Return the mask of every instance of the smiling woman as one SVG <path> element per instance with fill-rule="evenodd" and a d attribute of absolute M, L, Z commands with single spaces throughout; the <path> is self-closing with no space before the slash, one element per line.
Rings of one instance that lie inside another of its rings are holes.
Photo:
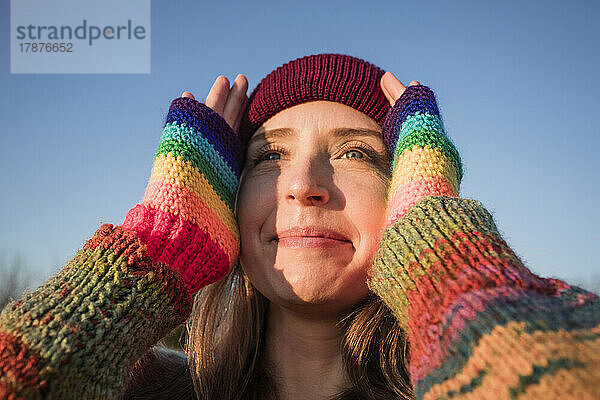
<path fill-rule="evenodd" d="M 492 217 L 479 202 L 458 197 L 463 167 L 457 150 L 445 132 L 433 91 L 414 80 L 407 88 L 394 76 L 363 60 L 339 54 L 321 54 L 296 59 L 272 71 L 247 98 L 247 79 L 239 74 L 231 88 L 227 79 L 219 76 L 203 104 L 187 91 L 170 106 L 144 200 L 129 211 L 122 225 L 104 224 L 55 278 L 5 308 L 0 317 L 0 398 L 309 399 L 600 398 L 600 304 L 598 296 L 554 279 L 541 278 L 530 272 L 499 235 Z M 153 347 L 160 338 L 187 319 L 190 333 L 186 354 Z"/>
<path fill-rule="evenodd" d="M 273 303 L 289 307 L 295 302 L 299 312 L 313 313 L 325 303 L 330 311 L 336 309 L 336 318 L 348 312 L 348 308 L 367 296 L 366 274 L 378 245 L 385 214 L 388 178 L 384 176 L 384 171 L 389 169 L 389 158 L 377 123 L 366 115 L 345 105 L 329 101 L 314 101 L 293 106 L 278 113 L 262 125 L 253 136 L 247 151 L 248 157 L 243 171 L 238 194 L 238 215 L 242 242 L 241 263 L 254 286 Z M 388 163 L 384 166 L 382 161 L 387 159 Z M 377 134 L 364 135 L 369 131 Z"/>

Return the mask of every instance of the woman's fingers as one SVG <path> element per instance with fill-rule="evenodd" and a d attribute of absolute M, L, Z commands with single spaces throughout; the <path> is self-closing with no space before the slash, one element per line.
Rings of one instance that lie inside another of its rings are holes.
<path fill-rule="evenodd" d="M 406 89 L 402 82 L 397 79 L 393 73 L 389 72 L 385 72 L 381 79 L 380 83 L 382 90 L 384 93 L 391 106 L 394 106 L 397 99 L 403 94 Z M 413 80 L 408 86 L 420 85 L 419 81 Z"/>
<path fill-rule="evenodd" d="M 230 90 L 230 85 L 228 79 L 224 76 L 220 75 L 215 81 L 209 92 L 209 93 L 205 101 L 205 105 L 211 108 L 220 115 L 222 116 L 226 105 Z"/>
<path fill-rule="evenodd" d="M 211 108 L 221 116 L 231 126 L 233 130 L 237 132 L 248 100 L 246 93 L 248 88 L 248 82 L 246 78 L 243 74 L 239 73 L 230 89 L 229 80 L 224 76 L 219 76 L 213 84 L 205 101 L 205 105 Z M 192 93 L 184 92 L 189 93 L 190 97 Z"/>
<path fill-rule="evenodd" d="M 248 87 L 248 83 L 246 78 L 243 74 L 238 74 L 232 86 L 224 108 L 223 117 L 230 126 L 237 132 L 237 126 L 236 125 L 238 118 L 242 116 L 244 103 L 247 98 L 246 94 Z"/>
<path fill-rule="evenodd" d="M 244 95 L 244 99 L 242 104 L 240 108 L 240 111 L 233 126 L 232 125 L 233 130 L 237 133 L 239 133 L 239 127 L 241 123 L 241 120 L 245 111 L 247 104 L 249 99 L 248 99 L 247 95 Z"/>
<path fill-rule="evenodd" d="M 190 99 L 195 99 L 195 98 L 192 93 L 188 92 L 189 91 L 184 91 L 182 95 L 181 96 L 181 97 L 192 98 Z"/>
<path fill-rule="evenodd" d="M 391 106 L 395 106 L 394 105 L 396 101 L 402 94 L 407 88 L 389 71 L 385 72 L 381 79 L 380 83 L 382 90 Z"/>

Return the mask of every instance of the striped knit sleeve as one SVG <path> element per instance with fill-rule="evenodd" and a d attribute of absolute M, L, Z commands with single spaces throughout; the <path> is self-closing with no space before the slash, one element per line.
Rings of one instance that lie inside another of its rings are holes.
<path fill-rule="evenodd" d="M 144 200 L 129 211 L 122 226 L 102 225 L 60 272 L 40 287 L 7 306 L 0 315 L 0 399 L 116 399 L 125 388 L 131 368 L 154 344 L 191 315 L 192 294 L 201 287 L 215 281 L 226 273 L 238 254 L 238 231 L 233 216 L 233 195 L 237 187 L 241 149 L 224 120 L 207 107 L 190 99 L 176 99 L 169 110 Z"/>
<path fill-rule="evenodd" d="M 598 296 L 558 280 L 541 278 L 530 272 L 501 237 L 490 214 L 475 200 L 430 195 L 418 203 L 404 216 L 386 230 L 374 262 L 370 285 L 392 310 L 408 334 L 410 346 L 409 370 L 417 399 L 485 398 L 504 399 L 600 399 L 600 301 Z"/>
<path fill-rule="evenodd" d="M 163 264 L 155 263 L 148 254 L 147 247 L 134 232 L 104 223 L 69 263 L 56 275 L 39 288 L 7 306 L 0 317 L 0 399 L 114 399 L 123 389 L 129 368 L 154 344 L 187 318 L 191 311 L 191 297 L 180 274 Z"/>
<path fill-rule="evenodd" d="M 478 201 L 457 197 L 462 171 L 458 153 L 444 131 L 433 94 L 426 86 L 408 88 L 392 109 L 384 127 L 389 146 L 395 155 L 388 221 L 370 275 L 369 286 L 392 311 L 408 334 L 410 351 L 408 366 L 417 399 L 562 399 L 567 398 L 600 399 L 600 301 L 598 296 L 555 279 L 542 278 L 529 271 L 500 235 L 491 216 Z"/>
<path fill-rule="evenodd" d="M 386 224 L 390 224 L 402 216 L 423 197 L 433 195 L 458 196 L 460 183 L 463 175 L 462 164 L 459 154 L 452 140 L 446 135 L 444 127 L 433 91 L 424 85 L 409 86 L 391 109 L 383 124 L 383 136 L 386 147 L 393 156 L 392 167 L 393 171 Z"/>

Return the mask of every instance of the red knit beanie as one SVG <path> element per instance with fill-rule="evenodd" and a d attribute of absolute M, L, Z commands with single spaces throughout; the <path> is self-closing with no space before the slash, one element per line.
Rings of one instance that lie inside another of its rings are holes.
<path fill-rule="evenodd" d="M 340 54 L 317 54 L 296 59 L 282 65 L 263 78 L 250 95 L 248 105 L 240 125 L 239 136 L 245 144 L 261 124 L 280 111 L 301 103 L 319 100 L 327 100 L 345 104 L 369 116 L 381 125 L 391 107 L 380 87 L 380 80 L 385 71 L 362 59 Z"/>

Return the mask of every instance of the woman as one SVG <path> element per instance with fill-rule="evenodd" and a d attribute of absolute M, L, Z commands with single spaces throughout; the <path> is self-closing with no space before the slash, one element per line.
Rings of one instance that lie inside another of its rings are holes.
<path fill-rule="evenodd" d="M 489 213 L 477 201 L 457 198 L 462 171 L 459 155 L 444 132 L 433 93 L 415 80 L 406 88 L 395 77 L 362 60 L 338 54 L 322 54 L 295 59 L 269 74 L 246 100 L 247 82 L 240 74 L 231 89 L 225 78 L 218 78 L 203 105 L 187 92 L 171 105 L 144 200 L 129 211 L 122 226 L 103 225 L 56 277 L 4 310 L 0 319 L 0 395 L 11 398 L 114 398 L 125 392 L 125 397 L 227 399 L 424 398 L 600 397 L 597 386 L 600 357 L 598 297 L 566 283 L 533 275 L 501 239 Z M 150 347 L 191 315 L 187 370 L 184 356 Z"/>

